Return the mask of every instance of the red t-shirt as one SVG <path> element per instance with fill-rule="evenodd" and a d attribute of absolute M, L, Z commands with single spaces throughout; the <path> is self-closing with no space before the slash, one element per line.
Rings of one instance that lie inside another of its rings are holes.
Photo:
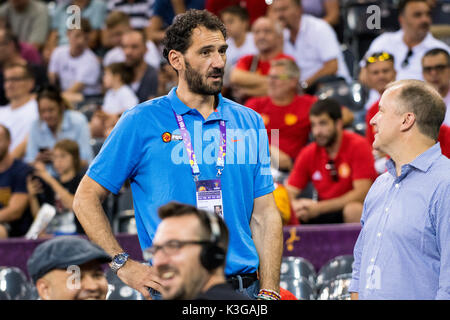
<path fill-rule="evenodd" d="M 235 5 L 239 5 L 247 9 L 249 15 L 251 25 L 258 17 L 265 16 L 267 8 L 266 0 L 206 0 L 205 5 L 205 9 L 213 13 L 218 16 L 219 16 L 221 10 L 222 10 L 229 6 Z"/>
<path fill-rule="evenodd" d="M 445 125 L 442 125 L 440 129 L 438 140 L 439 141 L 441 146 L 442 154 L 449 158 L 450 158 L 450 127 Z"/>
<path fill-rule="evenodd" d="M 374 141 L 374 135 L 375 133 L 374 128 L 371 124 L 370 126 L 370 121 L 375 115 L 378 112 L 379 108 L 379 100 L 378 100 L 369 108 L 366 114 L 365 120 L 366 124 L 366 131 L 365 135 L 368 142 L 370 142 L 369 143 L 371 147 Z"/>
<path fill-rule="evenodd" d="M 287 154 L 293 159 L 295 159 L 300 150 L 307 144 L 310 130 L 309 112 L 312 105 L 317 101 L 317 97 L 309 95 L 296 95 L 291 104 L 284 106 L 276 106 L 269 97 L 250 98 L 246 103 L 246 106 L 258 112 L 262 117 L 267 130 L 270 144 L 272 143 L 271 138 L 271 129 L 279 129 L 279 149 Z"/>
<path fill-rule="evenodd" d="M 283 53 L 281 53 L 272 59 L 268 60 L 263 60 L 259 59 L 258 62 L 255 72 L 262 75 L 268 75 L 268 74 L 270 67 L 270 61 L 275 60 L 277 60 L 285 58 L 293 60 L 295 59 L 291 56 L 287 55 Z M 239 59 L 236 65 L 236 68 L 241 70 L 248 71 L 251 69 L 252 62 L 255 55 L 247 55 Z"/>
<path fill-rule="evenodd" d="M 338 181 L 333 181 L 330 173 L 325 166 L 330 159 L 329 158 L 324 147 L 320 147 L 314 142 L 305 147 L 300 153 L 295 162 L 294 167 L 288 179 L 288 184 L 300 189 L 306 187 L 307 183 L 311 180 L 318 193 L 319 200 L 326 200 L 338 197 L 352 190 L 354 180 L 367 179 L 376 180 L 377 174 L 374 165 L 374 158 L 370 147 L 365 138 L 357 134 L 344 130 L 342 140 L 341 146 L 334 161 L 336 169 L 338 173 Z"/>

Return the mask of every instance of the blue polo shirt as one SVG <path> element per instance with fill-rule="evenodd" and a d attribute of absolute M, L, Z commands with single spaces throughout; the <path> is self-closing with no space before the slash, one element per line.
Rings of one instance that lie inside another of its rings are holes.
<path fill-rule="evenodd" d="M 175 87 L 168 95 L 142 103 L 125 112 L 105 142 L 100 152 L 89 168 L 87 175 L 107 189 L 114 193 L 118 192 L 126 179 L 130 179 L 133 197 L 138 235 L 142 249 L 149 248 L 160 220 L 156 212 L 160 206 L 172 201 L 196 205 L 195 184 L 189 162 L 174 113 L 182 115 L 190 136 L 201 174 L 199 180 L 216 179 L 216 163 L 220 141 L 219 119 L 226 122 L 227 138 L 225 165 L 221 178 L 224 218 L 229 230 L 230 239 L 225 273 L 228 275 L 255 272 L 259 265 L 259 259 L 251 236 L 250 223 L 255 198 L 271 193 L 274 189 L 272 177 L 270 173 L 270 160 L 267 133 L 261 116 L 252 110 L 225 98 L 219 94 L 219 102 L 216 110 L 205 120 L 197 110 L 189 108 L 177 96 Z"/>

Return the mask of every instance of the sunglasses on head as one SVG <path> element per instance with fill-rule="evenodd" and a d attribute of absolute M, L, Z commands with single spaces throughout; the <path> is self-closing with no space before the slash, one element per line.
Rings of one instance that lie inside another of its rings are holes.
<path fill-rule="evenodd" d="M 369 64 L 381 61 L 389 61 L 393 60 L 393 56 L 390 54 L 386 52 L 377 52 L 379 53 L 375 53 L 370 56 L 366 58 L 366 64 Z"/>

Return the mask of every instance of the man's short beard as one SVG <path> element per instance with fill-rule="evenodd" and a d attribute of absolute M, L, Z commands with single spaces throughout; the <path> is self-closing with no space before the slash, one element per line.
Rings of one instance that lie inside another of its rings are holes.
<path fill-rule="evenodd" d="M 211 72 L 215 74 L 220 74 L 222 77 L 221 82 L 214 86 L 209 85 L 203 80 L 203 76 L 191 67 L 188 61 L 186 59 L 186 66 L 185 79 L 188 85 L 189 89 L 193 92 L 197 94 L 204 95 L 216 95 L 220 93 L 222 89 L 223 83 L 223 78 L 224 68 L 220 69 L 216 68 Z"/>

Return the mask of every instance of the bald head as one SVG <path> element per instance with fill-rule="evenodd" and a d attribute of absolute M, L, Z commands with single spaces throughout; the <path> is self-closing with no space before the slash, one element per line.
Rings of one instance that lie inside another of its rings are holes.
<path fill-rule="evenodd" d="M 255 44 L 258 49 L 261 53 L 266 53 L 274 51 L 278 51 L 282 49 L 283 39 L 283 29 L 280 23 L 266 17 L 261 17 L 254 21 L 252 26 L 252 30 L 254 37 Z"/>
<path fill-rule="evenodd" d="M 422 81 L 416 80 L 401 80 L 389 84 L 386 88 L 386 93 L 388 93 L 396 100 L 399 113 L 411 112 L 415 115 L 418 128 L 421 133 L 436 141 L 445 116 L 446 106 L 440 95 L 433 86 Z"/>

